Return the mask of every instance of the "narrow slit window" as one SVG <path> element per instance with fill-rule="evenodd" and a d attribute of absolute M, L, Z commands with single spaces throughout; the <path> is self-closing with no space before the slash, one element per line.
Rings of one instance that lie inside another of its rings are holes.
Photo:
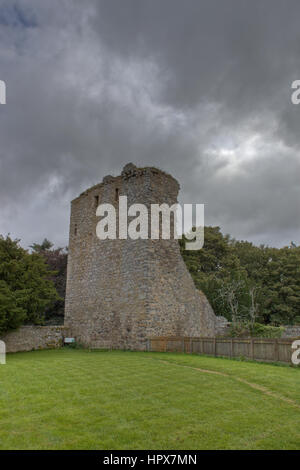
<path fill-rule="evenodd" d="M 97 196 L 94 196 L 94 206 L 97 208 L 99 204 L 99 195 L 95 195 Z"/>
<path fill-rule="evenodd" d="M 74 229 L 74 234 L 76 237 L 77 233 L 77 224 L 75 224 Z"/>
<path fill-rule="evenodd" d="M 118 201 L 119 197 L 119 190 L 120 189 L 116 188 L 115 193 L 115 200 Z"/>

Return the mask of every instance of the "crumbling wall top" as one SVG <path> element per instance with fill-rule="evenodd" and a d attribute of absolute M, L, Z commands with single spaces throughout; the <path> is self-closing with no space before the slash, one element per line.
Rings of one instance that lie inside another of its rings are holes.
<path fill-rule="evenodd" d="M 174 177 L 160 169 L 153 167 L 138 167 L 132 163 L 127 163 L 123 168 L 121 175 L 117 176 L 108 175 L 103 178 L 102 182 L 95 185 L 89 188 L 83 192 L 77 197 L 73 200 L 76 200 L 82 196 L 86 195 L 92 191 L 105 185 L 115 183 L 121 180 L 127 180 L 134 177 L 138 177 L 144 175 L 161 175 L 170 179 L 178 186 L 178 191 L 180 188 L 178 181 Z"/>

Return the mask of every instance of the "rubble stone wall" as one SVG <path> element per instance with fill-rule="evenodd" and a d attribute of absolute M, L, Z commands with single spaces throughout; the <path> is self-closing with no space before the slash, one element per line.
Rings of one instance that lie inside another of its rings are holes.
<path fill-rule="evenodd" d="M 104 178 L 103 182 L 87 190 L 71 203 L 71 212 L 65 317 L 65 324 L 78 342 L 90 347 L 107 347 L 133 349 L 146 349 L 147 338 L 155 336 L 213 336 L 215 332 L 215 315 L 208 301 L 203 293 L 197 290 L 181 256 L 178 241 L 174 238 L 170 240 L 133 239 L 99 240 L 96 234 L 96 226 L 100 219 L 96 215 L 96 207 L 102 203 L 111 203 L 118 210 L 119 196 L 126 195 L 128 199 L 128 207 L 135 202 L 145 204 L 149 209 L 152 203 L 172 205 L 177 202 L 179 184 L 173 177 L 155 168 L 138 168 L 131 164 L 124 166 L 122 174 L 116 177 L 108 176 Z"/>
<path fill-rule="evenodd" d="M 14 352 L 27 351 L 41 349 L 53 349 L 61 347 L 63 344 L 63 338 L 65 335 L 65 330 L 64 326 L 36 326 L 23 326 L 16 330 L 12 331 L 0 336 L 0 340 L 4 341 L 6 346 L 6 352 Z"/>

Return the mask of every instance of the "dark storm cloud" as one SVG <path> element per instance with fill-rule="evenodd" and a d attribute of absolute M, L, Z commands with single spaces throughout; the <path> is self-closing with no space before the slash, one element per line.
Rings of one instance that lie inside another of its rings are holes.
<path fill-rule="evenodd" d="M 0 78 L 7 82 L 7 105 L 0 107 L 0 233 L 10 232 L 22 238 L 25 245 L 47 236 L 59 244 L 67 243 L 69 200 L 87 186 L 96 183 L 106 174 L 118 172 L 129 160 L 141 165 L 156 165 L 174 174 L 182 183 L 181 201 L 206 203 L 206 222 L 221 225 L 223 229 L 236 237 L 249 238 L 257 242 L 282 244 L 293 240 L 300 242 L 299 180 L 300 168 L 299 145 L 300 106 L 291 105 L 291 82 L 300 78 L 300 32 L 298 24 L 300 4 L 296 1 L 134 0 L 110 0 L 83 2 L 69 0 L 45 2 L 32 0 L 25 2 L 0 1 Z"/>
<path fill-rule="evenodd" d="M 98 8 L 98 15 L 94 17 L 93 24 L 102 40 L 109 48 L 122 57 L 146 57 L 156 60 L 165 74 L 165 86 L 163 96 L 172 106 L 190 107 L 203 100 L 223 102 L 233 108 L 247 107 L 247 113 L 263 101 L 268 101 L 273 94 L 283 91 L 278 89 L 278 85 L 285 85 L 284 80 L 294 66 L 299 73 L 299 64 L 295 54 L 299 48 L 299 24 L 298 20 L 299 4 L 295 1 L 266 1 L 232 0 L 220 1 L 178 0 L 142 2 L 138 0 L 130 0 L 125 3 L 119 0 L 95 2 Z"/>

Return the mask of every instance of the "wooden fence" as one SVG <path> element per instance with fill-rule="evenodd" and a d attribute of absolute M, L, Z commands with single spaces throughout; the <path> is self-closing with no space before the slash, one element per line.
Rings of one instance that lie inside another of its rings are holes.
<path fill-rule="evenodd" d="M 186 337 L 153 337 L 148 340 L 148 350 L 159 352 L 178 352 L 202 354 L 227 357 L 232 358 L 243 357 L 247 359 L 262 361 L 279 362 L 290 363 L 293 350 L 291 346 L 295 338 L 270 339 L 264 338 L 226 338 L 204 337 L 194 338 Z"/>

